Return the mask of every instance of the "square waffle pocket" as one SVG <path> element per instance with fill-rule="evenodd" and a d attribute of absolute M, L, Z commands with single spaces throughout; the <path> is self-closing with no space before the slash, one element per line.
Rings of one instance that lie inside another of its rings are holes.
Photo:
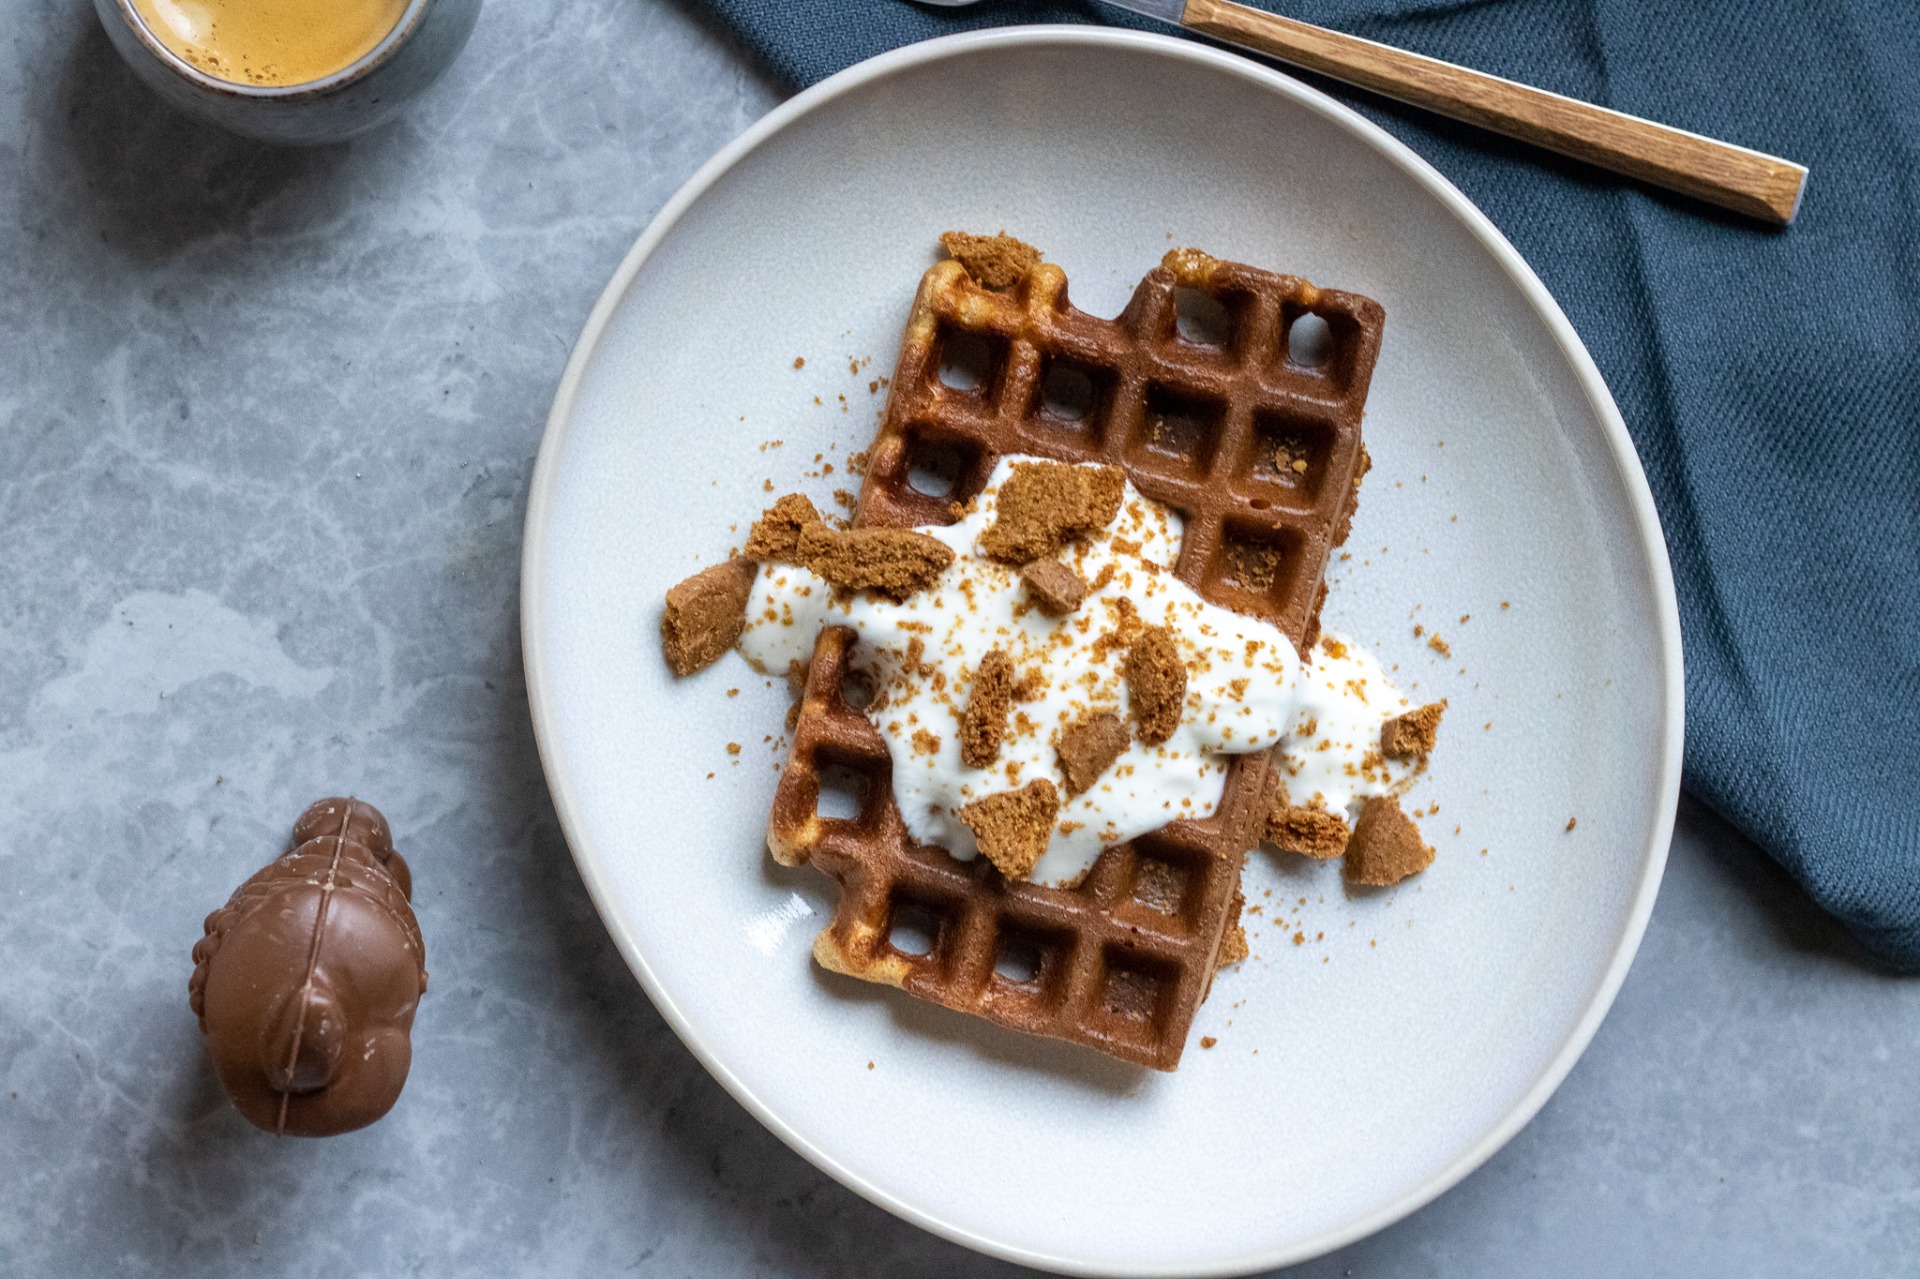
<path fill-rule="evenodd" d="M 905 527 L 951 523 L 1007 453 L 1118 465 L 1142 494 L 1169 505 L 1186 521 L 1175 573 L 1209 601 L 1276 624 L 1303 652 L 1316 640 L 1326 559 L 1347 534 L 1367 461 L 1359 425 L 1385 317 L 1373 300 L 1179 249 L 1142 280 L 1123 314 L 1109 322 L 1072 308 L 1061 269 L 1042 262 L 1006 293 L 980 288 L 957 262 L 940 262 L 922 277 L 854 522 Z M 1258 838 L 1276 779 L 1267 753 L 1234 757 L 1212 816 L 1180 821 L 1105 851 L 1075 886 L 1008 882 L 981 857 L 968 862 L 912 840 L 892 796 L 889 754 L 877 729 L 847 697 L 852 630 L 831 627 L 819 637 L 768 829 L 769 850 L 784 865 L 811 862 L 842 886 L 834 919 L 813 944 L 821 965 L 1023 1031 L 1078 1043 L 1144 1066 L 1173 1071 L 1237 915 L 1242 858 Z M 856 813 L 839 819 L 820 813 L 822 788 L 856 793 Z"/>

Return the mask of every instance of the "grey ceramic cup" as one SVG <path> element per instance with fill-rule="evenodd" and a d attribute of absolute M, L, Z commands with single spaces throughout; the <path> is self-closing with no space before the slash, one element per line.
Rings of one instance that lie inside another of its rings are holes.
<path fill-rule="evenodd" d="M 130 0 L 93 0 L 111 42 L 136 74 L 171 104 L 188 113 L 236 133 L 279 144 L 307 145 L 339 141 L 391 120 L 450 65 L 469 38 L 482 0 L 411 0 L 395 28 L 366 55 L 338 71 L 317 80 L 291 86 L 261 86 L 229 82 L 204 73 L 170 50 L 150 31 Z"/>

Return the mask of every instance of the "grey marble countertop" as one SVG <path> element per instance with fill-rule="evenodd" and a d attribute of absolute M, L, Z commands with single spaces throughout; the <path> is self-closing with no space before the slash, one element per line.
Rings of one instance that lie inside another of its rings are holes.
<path fill-rule="evenodd" d="M 488 6 L 464 59 L 401 125 L 343 147 L 279 152 L 215 134 L 168 113 L 119 65 L 84 4 L 0 0 L 0 645 L 0 1271 L 8 1275 L 644 1274 L 877 1276 L 1013 1272 L 898 1222 L 810 1168 L 731 1101 L 657 1016 L 600 927 L 556 827 L 531 738 L 517 646 L 518 543 L 529 476 L 551 393 L 592 300 L 641 227 L 700 162 L 778 99 L 718 32 L 658 0 L 520 0 Z M 1591 1048 L 1541 1116 L 1464 1184 L 1398 1226 L 1298 1271 L 1305 1275 L 1897 1275 L 1920 1267 L 1920 985 L 1874 971 L 1767 859 L 1707 814 L 1684 807 L 1665 887 L 1635 968 Z M 332 789 L 376 798 L 415 864 L 434 981 L 415 1028 L 415 1070 L 397 1110 L 373 1128 L 322 1143 L 264 1138 L 226 1105 L 206 1065 L 184 986 L 201 917 L 271 853 L 304 803 Z"/>

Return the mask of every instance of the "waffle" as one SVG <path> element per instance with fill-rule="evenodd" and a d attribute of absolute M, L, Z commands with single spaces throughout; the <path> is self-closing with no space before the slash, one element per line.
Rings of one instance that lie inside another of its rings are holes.
<path fill-rule="evenodd" d="M 877 527 L 951 523 L 1006 453 L 1118 464 L 1141 492 L 1178 510 L 1187 522 L 1176 574 L 1211 601 L 1276 623 L 1302 650 L 1315 638 L 1327 555 L 1345 537 L 1366 463 L 1359 423 L 1384 317 L 1374 301 L 1179 250 L 1143 280 L 1120 318 L 1107 322 L 1071 308 L 1060 269 L 1042 263 L 1006 294 L 982 289 L 953 261 L 927 271 L 915 301 L 854 522 Z M 813 944 L 819 964 L 1026 1032 L 1071 1041 L 1153 1069 L 1174 1070 L 1238 909 L 1243 854 L 1258 838 L 1278 778 L 1267 753 L 1232 758 L 1216 810 L 1105 850 L 1080 882 L 1067 888 L 1004 880 L 982 857 L 967 862 L 911 840 L 893 797 L 885 739 L 849 697 L 850 629 L 829 627 L 818 640 L 769 824 L 769 850 L 787 866 L 809 861 L 842 884 L 834 919 Z M 1229 320 L 1224 342 L 1210 346 L 1181 338 L 1175 318 L 1179 288 L 1214 299 Z M 1290 326 L 1310 312 L 1327 322 L 1328 358 L 1311 368 L 1292 362 L 1285 346 Z M 855 815 L 836 819 L 819 813 L 822 785 L 858 794 Z M 975 376 L 943 378 L 943 368 L 965 355 Z M 930 943 L 920 954 L 904 939 L 915 930 Z"/>
<path fill-rule="evenodd" d="M 1180 512 L 1186 523 L 1177 574 L 1211 602 L 1273 622 L 1304 651 L 1316 638 L 1327 556 L 1346 536 L 1367 462 L 1361 439 L 1362 412 L 1384 324 L 1384 310 L 1370 299 L 1178 249 L 1146 276 L 1117 320 L 1101 320 L 1070 306 L 1065 274 L 1054 264 L 1040 263 L 1009 293 L 978 288 L 957 262 L 942 262 L 926 272 L 910 315 L 884 418 L 856 511 L 856 524 L 912 527 L 953 522 L 950 504 L 977 496 L 1002 454 L 1120 465 L 1138 490 Z M 1176 294 L 1183 288 L 1214 300 L 1225 310 L 1228 331 L 1223 347 L 1187 342 L 1176 332 Z M 1308 313 L 1327 324 L 1325 359 L 1305 368 L 1288 358 L 1288 335 Z M 967 391 L 942 380 L 942 367 L 963 361 L 979 385 Z"/>

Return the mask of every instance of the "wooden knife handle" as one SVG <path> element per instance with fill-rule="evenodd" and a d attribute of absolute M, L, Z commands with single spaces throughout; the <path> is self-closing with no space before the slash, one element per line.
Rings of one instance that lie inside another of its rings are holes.
<path fill-rule="evenodd" d="M 1262 52 L 1288 63 L 1778 225 L 1792 222 L 1808 170 L 1790 161 L 1558 95 L 1428 57 L 1282 17 L 1227 0 L 1187 0 L 1180 24 L 1188 29 Z"/>

